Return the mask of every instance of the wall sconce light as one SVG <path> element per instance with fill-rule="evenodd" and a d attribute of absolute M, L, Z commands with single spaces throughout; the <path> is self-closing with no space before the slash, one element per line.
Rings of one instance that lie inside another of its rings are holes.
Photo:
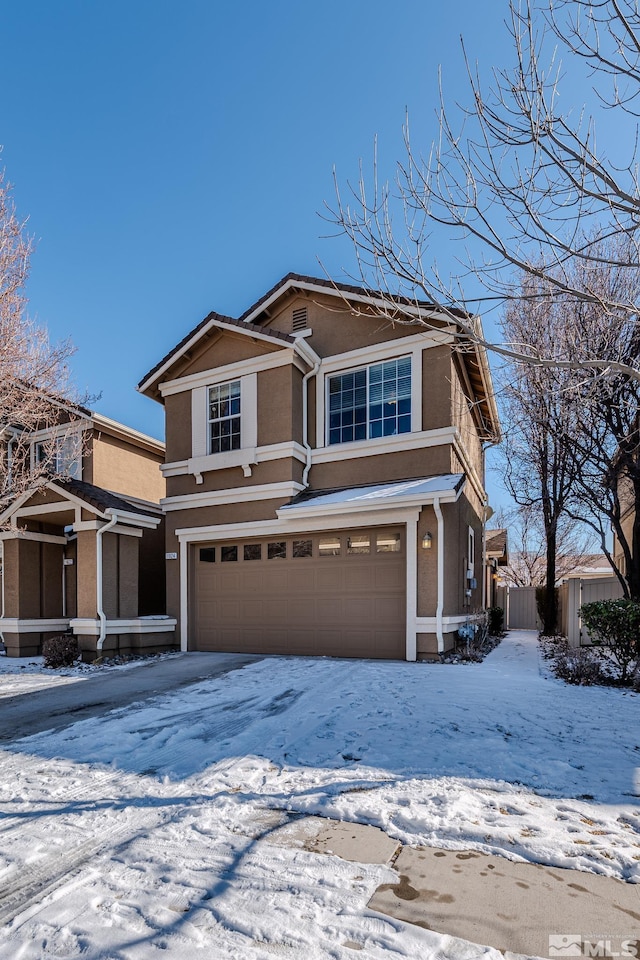
<path fill-rule="evenodd" d="M 425 549 L 431 549 L 433 541 L 432 534 L 427 531 L 424 535 L 422 539 L 422 547 Z"/>

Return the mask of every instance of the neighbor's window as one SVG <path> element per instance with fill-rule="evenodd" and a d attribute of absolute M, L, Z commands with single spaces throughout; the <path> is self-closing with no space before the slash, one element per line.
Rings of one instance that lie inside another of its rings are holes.
<path fill-rule="evenodd" d="M 398 435 L 411 432 L 411 356 L 377 364 L 329 377 L 328 384 L 328 443 L 333 444 Z"/>
<path fill-rule="evenodd" d="M 52 473 L 80 479 L 82 470 L 82 441 L 80 436 L 76 434 L 70 434 L 51 438 L 42 442 L 36 442 L 34 446 L 34 457 L 36 465 L 43 466 Z"/>
<path fill-rule="evenodd" d="M 209 387 L 208 396 L 209 454 L 215 454 L 240 449 L 241 445 L 241 385 L 240 380 L 230 382 Z"/>

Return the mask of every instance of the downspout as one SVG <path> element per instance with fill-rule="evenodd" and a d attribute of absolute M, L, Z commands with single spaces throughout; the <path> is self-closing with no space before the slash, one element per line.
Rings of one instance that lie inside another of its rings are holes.
<path fill-rule="evenodd" d="M 304 340 L 296 340 L 295 345 L 299 354 L 307 363 L 311 364 L 311 369 L 303 376 L 302 387 L 302 410 L 303 432 L 302 443 L 306 452 L 306 464 L 303 473 L 302 481 L 304 488 L 308 487 L 308 477 L 312 462 L 312 449 L 308 441 L 308 396 L 307 385 L 312 376 L 317 375 L 321 362 L 320 357 L 308 346 Z"/>
<path fill-rule="evenodd" d="M 435 497 L 433 502 L 434 510 L 437 520 L 437 597 L 436 620 L 436 636 L 438 653 L 444 653 L 443 618 L 444 596 L 444 521 L 439 497 Z"/>
<path fill-rule="evenodd" d="M 118 516 L 115 512 L 111 519 L 103 526 L 98 528 L 96 532 L 96 596 L 97 614 L 100 621 L 100 629 L 98 638 L 96 651 L 99 657 L 101 655 L 106 634 L 106 616 L 103 609 L 103 584 L 102 580 L 103 570 L 103 549 L 102 538 L 105 533 L 115 526 L 118 520 Z M 108 510 L 105 512 L 109 513 L 112 511 Z"/>

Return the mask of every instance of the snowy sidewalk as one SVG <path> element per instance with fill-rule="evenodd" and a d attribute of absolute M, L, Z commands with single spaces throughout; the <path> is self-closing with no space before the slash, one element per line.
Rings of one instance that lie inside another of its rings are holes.
<path fill-rule="evenodd" d="M 53 956 L 87 960 L 146 960 L 160 949 L 165 957 L 189 960 L 198 955 L 239 960 L 269 960 L 276 953 L 298 960 L 353 960 L 354 943 L 368 959 L 498 957 L 497 950 L 482 951 L 367 909 L 368 900 L 382 884 L 398 885 L 398 876 L 385 865 L 354 863 L 270 842 L 273 829 L 296 816 L 316 816 L 379 827 L 396 842 L 459 852 L 470 850 L 518 862 L 571 868 L 620 879 L 640 880 L 640 818 L 637 803 L 640 754 L 639 695 L 610 688 L 574 688 L 540 674 L 535 635 L 520 631 L 509 636 L 482 664 L 432 664 L 269 657 L 221 676 L 66 727 L 11 743 L 0 752 L 0 912 L 6 903 L 6 926 L 0 934 L 0 958 L 34 960 Z M 615 918 L 638 927 L 634 917 Z"/>

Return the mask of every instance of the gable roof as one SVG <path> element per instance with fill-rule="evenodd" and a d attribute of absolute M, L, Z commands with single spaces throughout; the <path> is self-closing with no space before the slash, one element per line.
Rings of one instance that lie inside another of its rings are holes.
<path fill-rule="evenodd" d="M 0 524 L 4 524 L 12 516 L 19 513 L 20 509 L 28 505 L 30 498 L 40 491 L 47 490 L 60 494 L 71 502 L 78 504 L 94 513 L 103 516 L 116 513 L 127 518 L 130 523 L 135 523 L 138 517 L 141 526 L 155 526 L 161 521 L 162 515 L 161 507 L 150 504 L 141 507 L 140 502 L 132 502 L 122 496 L 87 482 L 64 476 L 54 476 L 47 478 L 41 478 L 12 502 L 0 515 Z"/>
<path fill-rule="evenodd" d="M 365 306 L 387 308 L 391 302 L 416 313 L 416 320 L 427 311 L 433 316 L 440 315 L 445 323 L 453 317 L 465 322 L 471 322 L 478 327 L 478 333 L 482 337 L 481 319 L 454 307 L 445 309 L 432 302 L 367 289 L 359 286 L 291 272 L 286 275 L 236 319 L 212 312 L 192 330 L 144 376 L 137 386 L 139 392 L 157 391 L 158 378 L 214 326 L 234 328 L 238 331 L 267 339 L 281 346 L 299 343 L 301 338 L 263 327 L 270 317 L 269 308 L 293 289 L 340 297 L 361 302 Z M 485 348 L 472 342 L 460 354 L 471 386 L 478 400 L 477 408 L 487 439 L 497 440 L 500 434 L 499 419 L 491 381 L 491 376 Z"/>
<path fill-rule="evenodd" d="M 493 530 L 486 530 L 485 535 L 485 552 L 487 556 L 491 556 L 501 560 L 503 559 L 506 564 L 507 552 L 507 529 L 495 529 Z"/>
<path fill-rule="evenodd" d="M 150 370 L 137 385 L 137 390 L 143 392 L 150 387 L 153 380 L 181 356 L 212 328 L 225 329 L 232 328 L 238 332 L 272 342 L 280 346 L 292 346 L 295 342 L 296 338 L 283 332 L 272 330 L 265 331 L 261 326 L 246 322 L 241 319 L 232 318 L 212 311 Z"/>
<path fill-rule="evenodd" d="M 147 508 L 143 508 L 137 503 L 133 503 L 120 494 L 116 494 L 90 483 L 72 478 L 57 476 L 46 484 L 54 489 L 59 488 L 64 492 L 68 492 L 86 503 L 88 507 L 93 507 L 103 513 L 107 511 L 116 511 L 150 517 L 157 517 L 161 512 L 160 508 L 154 511 L 151 505 Z"/>

